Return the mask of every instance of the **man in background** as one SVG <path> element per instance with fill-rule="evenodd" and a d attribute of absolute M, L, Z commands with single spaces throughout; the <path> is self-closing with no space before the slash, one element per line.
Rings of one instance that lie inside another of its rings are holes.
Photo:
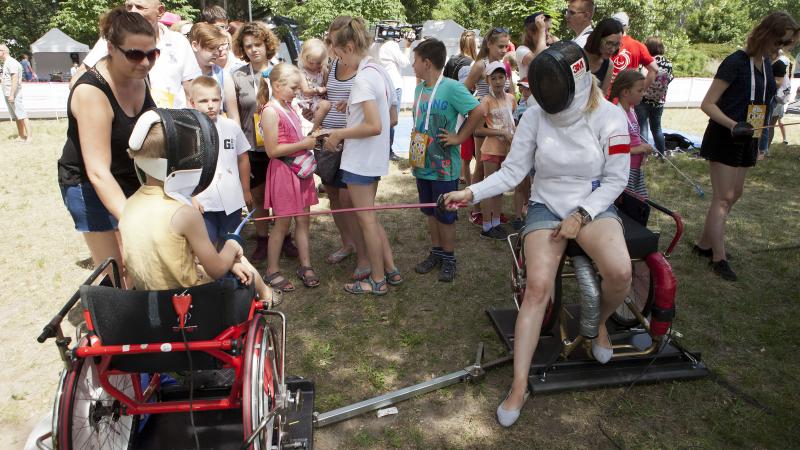
<path fill-rule="evenodd" d="M 2 86 L 2 91 L 11 119 L 17 123 L 18 135 L 17 142 L 29 143 L 31 139 L 29 119 L 25 110 L 21 93 L 22 89 L 21 81 L 24 72 L 23 67 L 16 59 L 11 56 L 9 49 L 5 44 L 0 44 L 0 83 Z"/>
<path fill-rule="evenodd" d="M 564 12 L 566 22 L 568 26 L 575 34 L 573 41 L 583 48 L 586 44 L 587 40 L 593 29 L 592 22 L 595 6 L 593 0 L 567 0 L 567 8 Z"/>

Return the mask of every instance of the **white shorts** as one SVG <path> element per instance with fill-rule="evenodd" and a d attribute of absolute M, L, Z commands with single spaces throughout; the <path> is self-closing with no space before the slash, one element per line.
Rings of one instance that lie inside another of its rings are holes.
<path fill-rule="evenodd" d="M 28 116 L 24 108 L 21 92 L 18 92 L 14 99 L 13 103 L 10 103 L 7 96 L 3 96 L 7 106 L 10 116 L 12 120 L 22 120 L 28 118 Z"/>

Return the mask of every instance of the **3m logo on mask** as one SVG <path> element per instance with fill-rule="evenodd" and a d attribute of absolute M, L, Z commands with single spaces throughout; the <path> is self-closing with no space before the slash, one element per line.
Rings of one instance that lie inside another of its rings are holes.
<path fill-rule="evenodd" d="M 585 59 L 581 58 L 571 64 L 572 75 L 575 80 L 579 80 L 583 78 L 586 74 L 587 69 Z"/>

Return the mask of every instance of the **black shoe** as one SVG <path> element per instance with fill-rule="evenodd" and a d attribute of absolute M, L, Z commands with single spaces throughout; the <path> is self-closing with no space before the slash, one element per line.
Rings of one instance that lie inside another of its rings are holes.
<path fill-rule="evenodd" d="M 714 273 L 718 275 L 723 279 L 727 281 L 737 281 L 738 278 L 736 274 L 731 268 L 727 260 L 722 260 L 715 262 L 710 262 L 709 264 Z"/>
<path fill-rule="evenodd" d="M 508 222 L 515 232 L 519 232 L 524 226 L 525 224 L 525 220 L 521 218 L 517 217 L 518 218 L 514 218 L 512 221 Z"/>
<path fill-rule="evenodd" d="M 481 237 L 496 240 L 506 240 L 509 234 L 500 227 L 502 226 L 496 226 L 487 231 L 481 231 L 480 235 Z"/>
<path fill-rule="evenodd" d="M 420 263 L 415 266 L 415 270 L 417 273 L 424 274 L 431 272 L 434 268 L 438 266 L 442 263 L 442 259 L 440 256 L 430 253 L 426 259 Z"/>
<path fill-rule="evenodd" d="M 711 259 L 713 256 L 713 251 L 711 248 L 705 249 L 700 248 L 698 245 L 693 245 L 692 249 L 692 253 L 697 256 L 701 257 L 705 257 Z M 730 253 L 726 252 L 726 260 L 732 260 L 733 258 Z"/>
<path fill-rule="evenodd" d="M 395 154 L 393 150 L 390 150 L 390 154 L 389 159 L 392 161 L 397 161 L 401 160 L 401 156 L 400 158 L 397 154 Z"/>
<path fill-rule="evenodd" d="M 456 275 L 456 261 L 452 259 L 443 259 L 440 270 L 438 280 L 441 282 L 452 282 Z"/>

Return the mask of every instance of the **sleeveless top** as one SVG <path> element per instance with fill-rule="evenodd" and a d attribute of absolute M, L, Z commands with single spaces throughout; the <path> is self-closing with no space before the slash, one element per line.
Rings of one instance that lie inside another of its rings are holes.
<path fill-rule="evenodd" d="M 332 65 L 327 78 L 327 99 L 333 105 L 322 122 L 322 128 L 327 129 L 337 129 L 346 127 L 346 112 L 340 112 L 336 110 L 335 105 L 342 101 L 347 102 L 355 79 L 356 74 L 345 80 L 339 80 L 336 76 L 338 64 L 338 60 L 335 60 Z"/>
<path fill-rule="evenodd" d="M 490 91 L 490 87 L 486 81 L 486 77 L 482 76 L 476 84 L 475 89 L 475 94 L 478 99 L 482 99 L 484 96 L 489 95 Z M 509 92 L 511 84 L 511 82 L 507 66 L 506 69 L 506 74 L 507 78 L 504 87 L 504 92 Z M 484 71 L 489 62 L 488 57 L 482 60 L 484 64 Z"/>
<path fill-rule="evenodd" d="M 136 289 L 151 290 L 163 290 L 194 286 L 212 280 L 203 274 L 202 279 L 194 260 L 194 256 L 186 238 L 171 231 L 170 224 L 174 214 L 184 204 L 167 196 L 161 186 L 141 186 L 126 202 L 119 223 L 119 230 L 123 244 L 123 256 L 127 270 L 133 279 Z"/>
<path fill-rule="evenodd" d="M 111 106 L 114 115 L 111 127 L 111 138 L 110 142 L 111 160 L 110 170 L 126 197 L 130 196 L 139 188 L 140 184 L 135 172 L 133 161 L 127 153 L 129 137 L 136 122 L 143 112 L 156 107 L 147 87 L 144 102 L 140 111 L 133 117 L 127 116 L 117 101 L 109 84 L 95 68 L 91 68 L 79 78 L 69 95 L 67 112 L 68 120 L 67 140 L 63 148 L 62 155 L 58 161 L 58 183 L 63 186 L 74 186 L 89 181 L 84 162 L 79 138 L 78 123 L 69 106 L 75 87 L 82 84 L 88 84 L 101 90 L 106 96 Z"/>
<path fill-rule="evenodd" d="M 597 78 L 599 83 L 598 84 L 602 87 L 605 77 L 607 74 L 608 69 L 610 62 L 610 58 L 604 60 L 601 66 L 598 70 L 597 72 L 593 72 L 593 75 Z"/>

